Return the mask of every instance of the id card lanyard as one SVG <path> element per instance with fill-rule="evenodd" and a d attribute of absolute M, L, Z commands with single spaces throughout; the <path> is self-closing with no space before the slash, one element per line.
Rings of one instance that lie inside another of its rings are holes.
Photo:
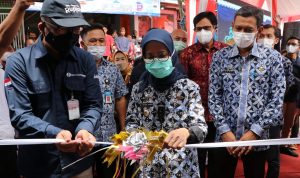
<path fill-rule="evenodd" d="M 74 100 L 74 95 L 72 90 L 71 93 L 71 99 L 67 101 L 68 111 L 69 116 L 69 120 L 75 120 L 80 118 L 80 111 L 79 104 L 79 100 L 75 99 Z"/>
<path fill-rule="evenodd" d="M 109 84 L 109 80 L 107 79 L 104 80 L 105 84 L 106 88 L 105 86 L 106 89 L 103 94 L 103 100 L 104 104 L 112 104 L 112 93 L 108 88 Z"/>

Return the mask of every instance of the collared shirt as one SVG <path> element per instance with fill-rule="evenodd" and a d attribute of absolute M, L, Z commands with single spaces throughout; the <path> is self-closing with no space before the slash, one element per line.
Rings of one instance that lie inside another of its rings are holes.
<path fill-rule="evenodd" d="M 10 120 L 8 107 L 6 98 L 4 88 L 4 73 L 3 69 L 0 69 L 0 139 L 13 139 L 15 134 L 14 131 L 14 129 L 11 124 Z"/>
<path fill-rule="evenodd" d="M 100 84 L 100 88 L 103 100 L 103 112 L 102 116 L 100 120 L 99 119 L 95 128 L 95 135 L 97 139 L 97 140 L 104 141 L 111 141 L 110 138 L 112 136 L 117 132 L 116 128 L 116 124 L 114 116 L 115 106 L 115 100 L 124 96 L 128 93 L 128 90 L 118 67 L 112 63 L 104 59 L 102 59 L 102 61 L 98 68 L 98 76 Z M 105 100 L 110 99 L 111 101 L 106 102 L 108 101 Z"/>
<path fill-rule="evenodd" d="M 56 60 L 49 54 L 44 46 L 40 37 L 37 43 L 29 47 L 21 49 L 8 58 L 5 76 L 5 87 L 12 124 L 19 133 L 20 138 L 55 138 L 58 133 L 63 130 L 69 130 L 74 137 L 79 130 L 83 129 L 93 133 L 96 122 L 100 117 L 100 99 L 99 80 L 95 77 L 97 74 L 96 65 L 92 55 L 77 47 L 73 47 L 68 55 L 60 60 Z M 59 152 L 55 145 L 35 145 L 33 146 L 19 146 L 18 152 L 20 173 L 26 177 L 34 177 L 38 175 L 46 177 L 61 177 L 66 178 L 78 174 L 91 166 L 93 159 L 87 159 L 62 171 L 61 168 L 80 158 L 78 154 Z M 74 120 L 69 120 L 67 101 L 72 98 L 78 99 L 80 108 L 80 119 Z"/>
<path fill-rule="evenodd" d="M 185 69 L 189 79 L 190 79 L 197 83 L 200 87 L 200 93 L 202 101 L 203 106 L 205 110 L 204 114 L 206 121 L 213 121 L 213 118 L 208 109 L 208 99 L 209 77 L 209 73 L 210 65 L 212 61 L 212 57 L 215 52 L 227 46 L 226 44 L 219 42 L 215 41 L 213 45 L 213 48 L 209 51 L 201 44 L 199 42 L 192 45 L 183 50 L 180 55 L 180 60 Z"/>
<path fill-rule="evenodd" d="M 197 136 L 196 143 L 203 142 L 203 141 L 207 133 L 207 126 L 203 114 L 203 108 L 201 102 L 201 98 L 199 94 L 199 86 L 194 82 L 188 79 L 180 79 L 170 88 L 162 92 L 158 92 L 150 85 L 141 92 L 139 92 L 140 82 L 134 85 L 127 112 L 126 123 L 126 130 L 131 130 L 144 128 L 148 130 L 157 131 L 163 130 L 167 132 L 181 128 L 186 128 L 193 132 Z M 175 149 L 164 149 L 155 154 L 152 164 L 143 167 L 141 175 L 144 177 L 169 177 L 173 178 L 180 177 L 190 178 L 195 177 L 199 178 L 199 170 L 197 152 L 196 148 L 183 148 L 179 150 Z M 167 162 L 164 160 L 170 160 Z M 168 176 L 168 172 L 171 174 Z"/>
<path fill-rule="evenodd" d="M 130 42 L 129 39 L 123 36 L 120 36 L 116 38 L 115 41 L 116 45 L 118 49 L 119 50 L 123 52 L 128 53 L 129 51 L 130 46 Z"/>
<path fill-rule="evenodd" d="M 239 55 L 239 51 L 236 45 L 232 47 L 227 47 L 214 54 L 210 74 L 209 101 L 209 109 L 215 120 L 215 125 L 217 129 L 216 141 L 221 141 L 220 135 L 232 130 L 238 140 L 248 130 L 252 131 L 262 139 L 268 139 L 268 130 L 270 126 L 277 126 L 281 124 L 282 120 L 282 112 L 283 98 L 285 90 L 285 77 L 284 70 L 280 53 L 272 49 L 254 43 L 253 47 L 250 53 L 246 58 Z M 268 147 L 257 147 L 256 150 L 264 150 Z"/>

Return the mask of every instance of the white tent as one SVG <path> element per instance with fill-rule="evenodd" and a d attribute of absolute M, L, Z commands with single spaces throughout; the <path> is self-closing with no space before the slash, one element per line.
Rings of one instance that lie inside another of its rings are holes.
<path fill-rule="evenodd" d="M 272 12 L 273 17 L 275 15 L 279 15 L 282 19 L 283 22 L 289 22 L 296 21 L 300 20 L 300 0 L 241 0 L 247 3 L 263 9 Z"/>

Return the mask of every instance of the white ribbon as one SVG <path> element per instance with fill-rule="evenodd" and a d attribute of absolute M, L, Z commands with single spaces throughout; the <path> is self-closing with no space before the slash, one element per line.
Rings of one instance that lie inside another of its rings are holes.
<path fill-rule="evenodd" d="M 278 145 L 300 144 L 300 138 L 284 138 L 282 139 L 278 139 L 258 140 L 245 141 L 225 142 L 206 143 L 192 144 L 188 144 L 184 147 L 189 148 L 210 148 L 229 147 L 250 146 L 257 146 Z M 0 140 L 0 146 L 3 145 L 32 145 L 49 144 L 53 144 L 65 142 L 64 140 L 60 139 L 2 139 L 4 140 Z M 111 145 L 114 143 L 108 142 L 92 142 L 96 145 Z"/>
<path fill-rule="evenodd" d="M 208 143 L 190 144 L 185 145 L 186 148 L 212 148 L 229 147 L 233 147 L 252 146 L 260 146 L 279 145 L 300 144 L 300 138 L 285 138 L 281 139 L 277 139 L 259 140 L 242 141 L 226 142 L 220 142 Z M 105 144 L 107 145 L 111 145 L 114 143 L 106 142 L 94 142 L 97 146 L 97 144 L 101 145 Z"/>
<path fill-rule="evenodd" d="M 244 141 L 226 142 L 206 143 L 192 144 L 188 144 L 184 146 L 187 148 L 211 148 L 228 147 L 232 147 L 253 146 L 257 146 L 278 145 L 300 144 L 300 138 L 286 138 L 282 139 L 278 139 L 258 140 Z M 66 142 L 64 140 L 60 139 L 3 139 L 5 140 L 0 140 L 0 146 L 7 145 L 31 145 L 50 144 L 54 144 Z M 91 156 L 98 152 L 108 148 L 109 147 L 106 147 L 101 149 L 87 155 L 64 167 L 63 166 L 63 170 L 90 156 Z M 114 143 L 108 142 L 92 142 L 96 145 L 111 145 Z"/>
<path fill-rule="evenodd" d="M 259 146 L 278 145 L 283 145 L 296 144 L 300 144 L 300 138 L 285 138 L 283 139 L 276 139 L 260 140 L 242 141 L 228 142 L 224 142 L 208 143 L 192 144 L 188 144 L 184 147 L 189 148 L 210 148 L 229 147 L 233 147 L 252 146 Z"/>
<path fill-rule="evenodd" d="M 65 142 L 63 139 L 2 139 L 4 140 L 0 140 L 0 146 L 3 145 L 32 145 L 49 144 L 54 144 L 58 143 Z"/>

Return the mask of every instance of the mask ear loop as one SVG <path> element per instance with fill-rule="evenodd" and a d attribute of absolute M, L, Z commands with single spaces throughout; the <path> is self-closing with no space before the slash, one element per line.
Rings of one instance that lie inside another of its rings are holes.
<path fill-rule="evenodd" d="M 172 58 L 175 52 L 175 47 L 170 57 Z"/>

